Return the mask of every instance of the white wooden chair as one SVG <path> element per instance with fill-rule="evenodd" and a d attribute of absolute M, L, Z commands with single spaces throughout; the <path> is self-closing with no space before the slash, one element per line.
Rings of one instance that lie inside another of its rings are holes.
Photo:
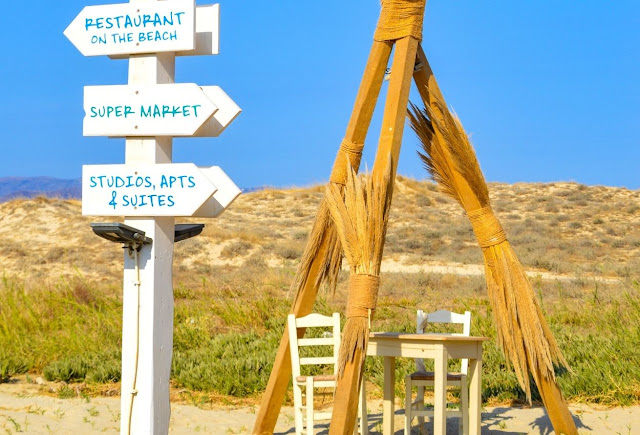
<path fill-rule="evenodd" d="M 335 313 L 331 316 L 324 316 L 315 312 L 306 316 L 297 318 L 291 313 L 288 317 L 288 331 L 291 355 L 296 434 L 302 434 L 305 427 L 308 435 L 314 434 L 314 420 L 327 420 L 331 418 L 331 412 L 314 412 L 314 388 L 335 388 L 337 381 L 336 377 L 341 336 L 340 331 L 340 313 Z M 360 433 L 364 435 L 368 434 L 364 380 L 360 392 L 359 414 L 360 418 Z M 324 375 L 309 376 L 301 375 L 301 367 L 305 365 L 323 365 L 330 366 L 330 374 Z M 332 328 L 331 333 L 318 338 L 298 338 L 299 329 L 322 328 Z M 317 357 L 306 357 L 300 355 L 300 347 L 320 346 L 329 355 Z M 354 433 L 359 429 L 357 420 Z M 303 405 L 303 392 L 305 401 Z"/>
<path fill-rule="evenodd" d="M 422 359 L 416 359 L 416 365 L 417 371 L 405 377 L 406 394 L 405 403 L 405 434 L 410 434 L 411 422 L 414 417 L 418 417 L 420 433 L 424 433 L 424 416 L 433 416 L 433 410 L 426 410 L 424 404 L 424 395 L 425 387 L 434 387 L 434 372 L 427 372 Z M 467 373 L 468 369 L 468 359 L 461 359 L 461 371 L 457 373 L 447 373 L 447 386 L 460 388 L 460 403 L 457 409 L 446 409 L 446 416 L 460 416 L 459 433 L 467 435 L 469 426 Z M 463 314 L 442 310 L 427 314 L 418 309 L 417 314 L 417 333 L 424 333 L 426 325 L 436 323 L 461 324 L 463 329 L 462 333 L 446 333 L 446 335 L 457 335 L 470 336 L 471 314 L 468 310 Z M 417 387 L 417 395 L 416 400 L 412 401 L 412 387 Z"/>

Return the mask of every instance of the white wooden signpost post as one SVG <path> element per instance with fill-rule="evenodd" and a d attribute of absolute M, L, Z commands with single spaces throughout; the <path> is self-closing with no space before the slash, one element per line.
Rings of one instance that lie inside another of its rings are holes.
<path fill-rule="evenodd" d="M 239 115 L 240 109 L 218 86 L 200 87 L 194 84 L 175 84 L 175 56 L 218 54 L 219 5 L 195 6 L 194 0 L 130 0 L 130 3 L 85 7 L 64 33 L 85 56 L 102 55 L 129 59 L 128 84 L 119 86 L 94 86 L 85 88 L 84 135 L 126 136 L 125 165 L 89 165 L 83 167 L 83 215 L 125 216 L 125 224 L 142 231 L 153 242 L 125 252 L 124 260 L 121 414 L 121 434 L 167 434 L 170 416 L 169 385 L 173 339 L 173 308 L 172 271 L 175 216 L 217 217 L 241 192 L 219 167 L 199 168 L 192 164 L 172 164 L 172 136 L 216 137 Z"/>

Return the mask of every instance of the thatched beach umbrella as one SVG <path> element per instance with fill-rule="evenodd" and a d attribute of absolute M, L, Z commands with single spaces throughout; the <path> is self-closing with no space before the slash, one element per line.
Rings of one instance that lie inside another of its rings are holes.
<path fill-rule="evenodd" d="M 411 125 L 421 141 L 425 153 L 420 155 L 426 168 L 445 193 L 455 199 L 466 212 L 484 256 L 486 281 L 497 327 L 498 343 L 508 360 L 512 364 L 519 382 L 526 393 L 527 399 L 531 402 L 530 373 L 536 383 L 556 433 L 577 434 L 576 428 L 556 382 L 554 364 L 568 366 L 561 352 L 540 308 L 531 285 L 497 218 L 491 208 L 487 186 L 472 146 L 458 118 L 451 114 L 439 94 L 431 92 L 428 103 L 422 111 L 413 105 L 409 113 Z"/>

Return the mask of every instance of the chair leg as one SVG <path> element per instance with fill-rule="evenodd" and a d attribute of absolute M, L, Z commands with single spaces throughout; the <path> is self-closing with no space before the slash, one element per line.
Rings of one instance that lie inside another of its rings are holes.
<path fill-rule="evenodd" d="M 460 394 L 460 409 L 462 413 L 460 420 L 460 429 L 459 433 L 465 435 L 469 435 L 469 411 L 468 386 L 466 380 L 466 376 L 461 377 Z"/>
<path fill-rule="evenodd" d="M 360 434 L 363 435 L 368 435 L 368 422 L 367 409 L 366 394 L 365 383 L 364 378 L 361 383 L 359 404 L 360 410 L 359 414 L 360 420 L 359 418 Z M 356 431 L 357 429 L 357 422 L 356 424 Z"/>
<path fill-rule="evenodd" d="M 303 416 L 302 391 L 301 386 L 297 384 L 294 379 L 293 385 L 294 407 L 295 431 L 296 435 L 302 435 L 303 431 Z"/>
<path fill-rule="evenodd" d="M 306 378 L 306 405 L 307 435 L 313 435 L 314 431 L 314 409 L 313 386 L 313 380 L 310 376 Z"/>

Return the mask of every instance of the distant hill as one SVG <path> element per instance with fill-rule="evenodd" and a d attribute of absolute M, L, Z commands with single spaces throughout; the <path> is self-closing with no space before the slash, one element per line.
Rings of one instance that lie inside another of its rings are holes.
<path fill-rule="evenodd" d="M 0 177 L 0 202 L 4 202 L 14 198 L 31 198 L 40 195 L 44 195 L 48 197 L 67 199 L 75 198 L 77 199 L 81 198 L 81 179 L 60 179 L 52 177 Z"/>
<path fill-rule="evenodd" d="M 555 282 L 554 295 L 588 294 L 591 302 L 603 297 L 601 285 L 627 280 L 629 287 L 640 280 L 640 196 L 636 190 L 562 182 L 546 183 L 489 184 L 492 205 L 522 263 L 541 280 Z M 206 223 L 201 235 L 175 244 L 175 282 L 203 284 L 197 279 L 216 275 L 215 267 L 296 267 L 305 249 L 308 237 L 324 195 L 324 185 L 290 189 L 268 188 L 242 195 L 216 220 L 196 218 L 177 218 L 176 223 Z M 90 222 L 119 222 L 123 217 L 82 216 L 81 201 L 44 196 L 0 202 L 0 274 L 25 274 L 38 280 L 80 275 L 88 279 L 120 285 L 122 274 L 122 250 L 115 244 L 95 236 L 90 227 Z M 458 204 L 440 191 L 434 183 L 397 176 L 382 265 L 384 272 L 424 274 L 415 283 L 417 289 L 458 285 L 449 275 L 457 275 L 473 279 L 477 288 L 482 290 L 483 259 L 467 217 Z M 234 278 L 224 278 L 221 286 L 240 286 L 236 273 L 225 269 Z M 396 279 L 406 284 L 401 277 L 388 278 L 385 290 L 390 292 Z M 271 282 L 258 289 L 270 293 L 274 286 Z M 432 280 L 427 273 L 436 273 L 446 278 Z M 44 192 L 40 183 L 34 191 Z M 417 299 L 425 296 L 415 293 Z M 0 186 L 7 182 L 0 179 Z"/>

